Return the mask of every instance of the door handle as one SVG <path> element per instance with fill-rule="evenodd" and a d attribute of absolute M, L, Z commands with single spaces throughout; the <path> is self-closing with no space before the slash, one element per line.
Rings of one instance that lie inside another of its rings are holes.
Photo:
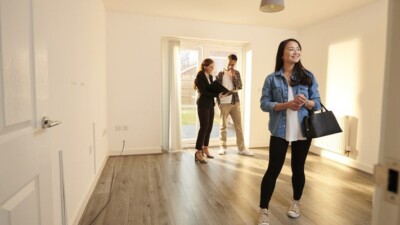
<path fill-rule="evenodd" d="M 55 121 L 51 120 L 46 116 L 44 116 L 42 120 L 42 128 L 44 129 L 53 127 L 58 125 L 62 122 L 60 121 Z"/>

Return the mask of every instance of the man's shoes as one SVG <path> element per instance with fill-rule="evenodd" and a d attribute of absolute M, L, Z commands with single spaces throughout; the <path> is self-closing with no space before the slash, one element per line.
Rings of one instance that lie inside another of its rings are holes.
<path fill-rule="evenodd" d="M 226 154 L 226 148 L 225 150 L 222 146 L 218 152 L 219 155 L 223 155 Z"/>
<path fill-rule="evenodd" d="M 249 151 L 251 150 L 245 149 L 241 151 L 238 151 L 238 154 L 248 156 L 253 156 L 254 155 L 253 152 Z"/>

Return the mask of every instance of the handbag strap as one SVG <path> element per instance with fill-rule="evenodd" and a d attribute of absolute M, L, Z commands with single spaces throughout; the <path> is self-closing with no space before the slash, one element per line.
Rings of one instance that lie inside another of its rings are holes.
<path fill-rule="evenodd" d="M 323 104 L 321 101 L 320 103 L 322 107 L 321 106 L 321 111 L 322 113 L 324 108 L 325 110 L 326 111 L 330 111 L 328 110 L 327 109 Z"/>
<path fill-rule="evenodd" d="M 320 102 L 321 106 L 321 112 L 324 112 L 324 109 L 326 111 L 330 111 L 322 104 L 324 103 Z M 310 115 L 314 114 L 314 111 L 312 110 L 308 110 L 309 114 Z"/>
<path fill-rule="evenodd" d="M 328 110 L 327 109 L 320 100 L 320 103 L 322 107 L 321 106 L 321 111 L 322 113 L 324 108 L 325 110 L 326 111 L 330 111 Z M 314 113 L 314 111 L 312 110 L 308 110 L 307 108 L 309 115 L 315 114 Z M 310 91 L 310 87 L 309 85 L 308 91 Z"/>
<path fill-rule="evenodd" d="M 325 108 L 325 112 L 326 111 L 330 111 L 328 110 L 327 109 L 320 100 L 320 103 L 322 107 L 321 108 L 321 112 L 323 112 Z M 312 110 L 308 110 L 307 108 L 309 115 L 315 114 L 314 113 L 314 111 Z M 309 85 L 308 91 L 310 91 L 310 87 Z"/>

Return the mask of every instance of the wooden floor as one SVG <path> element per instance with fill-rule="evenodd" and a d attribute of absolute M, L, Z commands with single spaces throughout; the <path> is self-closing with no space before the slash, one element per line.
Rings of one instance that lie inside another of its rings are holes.
<path fill-rule="evenodd" d="M 79 225 L 88 225 L 105 204 L 109 193 L 113 167 L 116 162 L 114 184 L 109 204 L 92 224 L 101 225 L 204 225 L 257 225 L 259 206 L 260 184 L 268 163 L 268 149 L 256 149 L 254 157 L 239 156 L 235 150 L 228 150 L 227 154 L 223 156 L 217 155 L 216 149 L 211 151 L 217 158 L 208 160 L 208 165 L 194 164 L 194 151 L 190 150 L 154 155 L 111 157 L 108 161 L 91 198 L 80 221 Z M 372 175 L 340 165 L 312 154 L 307 157 L 306 172 L 307 181 L 301 201 L 302 213 L 300 217 L 296 219 L 287 218 L 286 214 L 292 195 L 290 161 L 290 152 L 289 152 L 283 169 L 278 179 L 275 191 L 270 203 L 271 225 L 361 225 L 370 224 L 372 208 L 372 196 L 373 188 Z"/>

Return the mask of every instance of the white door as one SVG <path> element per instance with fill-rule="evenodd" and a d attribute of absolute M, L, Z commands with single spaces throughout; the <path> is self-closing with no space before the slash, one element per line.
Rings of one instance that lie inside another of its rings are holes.
<path fill-rule="evenodd" d="M 47 56 L 44 21 L 45 17 L 39 12 L 40 4 L 36 0 L 0 0 L 0 225 L 30 225 L 53 224 L 51 165 L 51 137 L 52 129 L 41 129 L 41 118 L 47 114 L 48 91 Z"/>
<path fill-rule="evenodd" d="M 400 18 L 400 2 L 397 0 L 388 0 L 388 36 L 385 75 L 384 102 L 383 106 L 382 117 L 379 164 L 392 166 L 395 164 L 400 165 L 400 142 L 399 144 L 400 107 L 399 100 L 400 90 L 398 86 L 400 82 L 400 68 L 399 64 L 400 56 L 400 42 L 399 44 L 400 29 L 398 22 Z M 388 179 L 386 185 L 376 187 L 373 200 L 373 212 L 372 225 L 400 225 L 400 203 L 394 203 L 393 199 L 386 196 L 398 196 L 394 199 L 400 199 L 399 184 L 398 176 L 399 172 L 398 170 L 396 176 L 391 175 L 392 179 L 389 186 Z"/>

